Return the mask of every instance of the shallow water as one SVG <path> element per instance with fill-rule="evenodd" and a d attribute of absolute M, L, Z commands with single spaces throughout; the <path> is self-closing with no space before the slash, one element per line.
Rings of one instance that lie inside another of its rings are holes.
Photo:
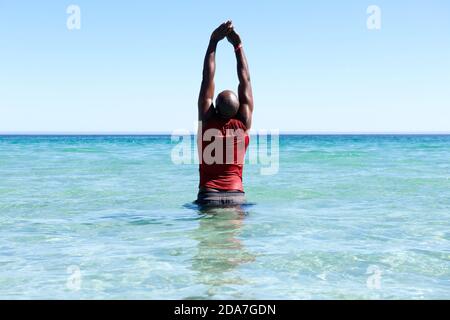
<path fill-rule="evenodd" d="M 269 176 L 260 174 L 261 165 L 246 165 L 244 180 L 247 197 L 252 206 L 204 211 L 191 204 L 195 197 L 198 180 L 198 165 L 174 165 L 170 157 L 174 145 L 169 136 L 83 136 L 38 137 L 2 136 L 0 140 L 0 298 L 52 298 L 75 299 L 83 298 L 196 299 L 303 299 L 400 298 L 409 299 L 450 299 L 450 136 L 280 136 L 280 172 Z"/>

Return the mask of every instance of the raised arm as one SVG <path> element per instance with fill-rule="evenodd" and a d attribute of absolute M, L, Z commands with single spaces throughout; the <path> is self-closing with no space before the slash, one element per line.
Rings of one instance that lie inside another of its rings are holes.
<path fill-rule="evenodd" d="M 215 57 L 217 45 L 218 42 L 225 38 L 232 28 L 232 21 L 227 21 L 219 26 L 212 34 L 210 40 L 205 57 L 204 61 L 203 70 L 203 77 L 200 91 L 198 101 L 198 120 L 202 121 L 207 119 L 214 113 L 213 104 L 214 92 L 215 86 L 214 82 L 215 68 L 216 66 L 215 61 Z"/>
<path fill-rule="evenodd" d="M 253 106 L 254 106 L 253 99 L 252 89 L 251 85 L 249 69 L 247 61 L 242 44 L 240 37 L 233 28 L 227 36 L 228 41 L 234 46 L 237 62 L 237 70 L 239 81 L 238 93 L 240 105 L 238 115 L 244 123 L 248 129 L 250 129 L 252 120 Z"/>

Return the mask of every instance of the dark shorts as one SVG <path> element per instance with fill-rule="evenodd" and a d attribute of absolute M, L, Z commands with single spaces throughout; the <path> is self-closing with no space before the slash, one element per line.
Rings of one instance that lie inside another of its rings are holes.
<path fill-rule="evenodd" d="M 219 192 L 199 191 L 196 203 L 202 205 L 218 206 L 237 205 L 243 205 L 246 201 L 244 192 L 235 191 L 231 192 L 225 192 L 223 191 Z"/>

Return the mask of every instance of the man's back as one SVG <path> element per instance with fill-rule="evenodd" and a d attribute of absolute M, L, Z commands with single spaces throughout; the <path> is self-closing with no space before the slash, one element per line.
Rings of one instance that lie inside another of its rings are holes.
<path fill-rule="evenodd" d="M 243 192 L 242 176 L 246 149 L 249 143 L 249 137 L 246 126 L 239 119 L 223 119 L 215 115 L 202 125 L 201 135 L 198 139 L 200 166 L 199 165 L 200 179 L 199 187 L 202 189 L 213 189 L 225 191 L 239 191 Z"/>

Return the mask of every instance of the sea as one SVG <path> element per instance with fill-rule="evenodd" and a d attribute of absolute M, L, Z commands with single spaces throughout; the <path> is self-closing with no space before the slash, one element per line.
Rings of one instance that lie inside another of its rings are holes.
<path fill-rule="evenodd" d="M 195 160 L 194 137 L 185 140 L 168 135 L 0 135 L 0 299 L 450 299 L 450 135 L 292 135 L 271 136 L 264 144 L 264 138 L 252 136 L 245 166 L 243 181 L 248 203 L 239 207 L 201 208 L 194 203 L 198 189 L 198 164 Z"/>

